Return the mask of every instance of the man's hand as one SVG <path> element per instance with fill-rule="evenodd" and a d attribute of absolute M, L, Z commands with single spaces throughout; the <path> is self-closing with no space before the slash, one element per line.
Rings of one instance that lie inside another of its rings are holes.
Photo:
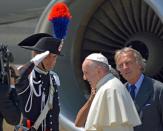
<path fill-rule="evenodd" d="M 16 80 L 19 76 L 19 72 L 15 65 L 14 64 L 10 64 L 10 87 L 13 88 L 14 88 L 16 81 Z"/>
<path fill-rule="evenodd" d="M 31 63 L 32 62 L 37 66 L 40 62 L 41 64 L 41 60 L 42 61 L 48 56 L 50 52 L 48 51 L 46 51 L 40 54 L 37 54 L 36 56 L 31 59 Z"/>
<path fill-rule="evenodd" d="M 94 88 L 91 89 L 91 94 L 94 95 L 96 94 L 96 89 Z"/>

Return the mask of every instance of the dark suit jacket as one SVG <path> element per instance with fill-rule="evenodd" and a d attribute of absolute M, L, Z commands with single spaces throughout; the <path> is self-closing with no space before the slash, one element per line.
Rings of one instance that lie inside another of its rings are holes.
<path fill-rule="evenodd" d="M 160 82 L 156 80 L 150 78 L 146 76 L 145 76 L 141 86 L 136 97 L 134 101 L 135 105 L 140 116 L 141 122 L 142 120 L 142 125 L 134 128 L 134 131 L 163 131 L 163 83 Z"/>
<path fill-rule="evenodd" d="M 3 131 L 2 124 L 3 126 L 3 120 L 4 118 L 7 122 L 8 123 L 14 125 L 20 124 L 19 123 L 21 115 L 20 109 L 19 108 L 15 100 L 10 97 L 9 89 L 10 87 L 1 83 L 0 84 L 0 131 Z"/>

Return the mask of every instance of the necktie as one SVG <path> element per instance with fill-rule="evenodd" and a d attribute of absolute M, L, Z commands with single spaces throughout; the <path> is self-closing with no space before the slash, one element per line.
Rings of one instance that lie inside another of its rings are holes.
<path fill-rule="evenodd" d="M 135 85 L 131 85 L 130 88 L 130 94 L 133 100 L 135 99 L 135 92 L 136 86 Z"/>

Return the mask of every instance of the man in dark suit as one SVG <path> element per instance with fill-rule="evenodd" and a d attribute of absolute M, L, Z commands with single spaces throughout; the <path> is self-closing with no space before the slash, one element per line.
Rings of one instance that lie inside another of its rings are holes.
<path fill-rule="evenodd" d="M 127 82 L 126 84 L 127 88 L 131 95 L 133 99 L 140 117 L 143 124 L 134 128 L 134 131 L 163 131 L 163 83 L 160 82 L 149 77 L 144 74 L 143 73 L 145 66 L 145 62 L 140 53 L 134 49 L 127 47 L 123 48 L 123 49 L 116 51 L 115 58 L 116 65 L 117 69 L 123 77 Z"/>
<path fill-rule="evenodd" d="M 16 79 L 18 75 L 18 73 L 15 69 L 14 65 L 13 65 L 9 63 L 13 61 L 13 56 L 11 52 L 9 51 L 5 45 L 1 44 L 0 47 L 0 131 L 3 131 L 3 120 L 5 119 L 8 124 L 15 125 L 19 123 L 21 117 L 21 113 L 19 108 L 19 104 L 17 98 L 17 94 L 15 89 L 15 85 Z"/>
<path fill-rule="evenodd" d="M 12 124 L 10 125 L 15 125 L 19 124 L 20 119 L 21 117 L 21 113 L 19 108 L 18 105 L 17 101 L 14 100 L 16 99 L 12 97 L 16 97 L 16 93 L 14 88 L 11 89 L 11 87 L 3 83 L 0 83 L 0 131 L 3 131 L 3 119 L 5 119 L 7 123 Z M 13 85 L 12 86 L 13 88 Z"/>

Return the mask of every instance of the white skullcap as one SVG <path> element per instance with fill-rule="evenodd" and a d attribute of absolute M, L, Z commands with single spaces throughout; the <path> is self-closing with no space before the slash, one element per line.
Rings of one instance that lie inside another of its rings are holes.
<path fill-rule="evenodd" d="M 87 59 L 97 61 L 105 64 L 109 66 L 109 68 L 111 68 L 111 64 L 110 66 L 106 57 L 100 53 L 93 53 L 89 55 L 85 58 Z"/>

